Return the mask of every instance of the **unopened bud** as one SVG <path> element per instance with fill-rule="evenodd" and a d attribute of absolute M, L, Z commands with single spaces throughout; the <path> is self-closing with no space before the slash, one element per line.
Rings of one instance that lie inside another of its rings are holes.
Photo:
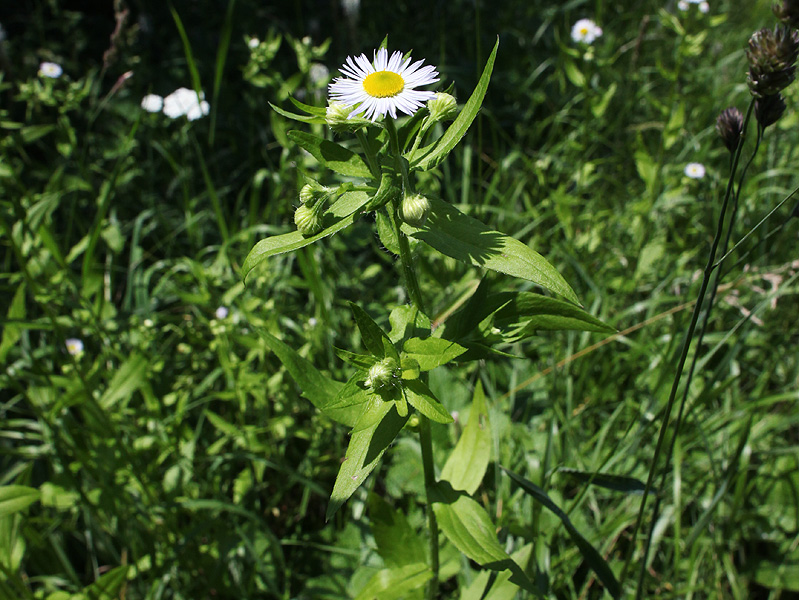
<path fill-rule="evenodd" d="M 773 5 L 773 10 L 778 19 L 780 19 L 785 24 L 795 29 L 799 28 L 799 0 L 782 0 L 781 3 Z"/>
<path fill-rule="evenodd" d="M 730 152 L 734 152 L 737 148 L 742 130 L 743 126 L 743 116 L 739 109 L 735 107 L 730 107 L 721 112 L 716 121 L 716 129 L 724 144 Z"/>
<path fill-rule="evenodd" d="M 754 33 L 749 40 L 746 52 L 749 63 L 748 83 L 751 93 L 758 98 L 777 94 L 795 80 L 795 63 L 799 54 L 799 34 L 787 27 L 776 26 L 773 30 L 765 28 Z"/>
<path fill-rule="evenodd" d="M 456 99 L 452 95 L 445 93 L 435 93 L 434 97 L 427 102 L 427 107 L 430 113 L 430 119 L 437 122 L 440 121 L 451 120 L 457 115 L 458 111 Z"/>
<path fill-rule="evenodd" d="M 400 207 L 400 216 L 403 221 L 415 227 L 421 227 L 426 220 L 431 208 L 429 199 L 419 193 L 411 196 L 405 196 L 402 201 Z"/>
<path fill-rule="evenodd" d="M 314 205 L 319 200 L 328 196 L 331 190 L 315 182 L 311 182 L 304 185 L 299 192 L 299 198 L 302 204 L 307 204 Z"/>
<path fill-rule="evenodd" d="M 379 391 L 394 384 L 399 366 L 396 360 L 390 357 L 387 357 L 371 366 L 368 372 L 367 377 L 364 382 L 367 388 L 369 388 L 373 391 Z"/>
<path fill-rule="evenodd" d="M 318 208 L 313 208 L 307 205 L 303 204 L 294 212 L 294 221 L 298 231 L 304 236 L 310 236 L 319 233 L 322 229 L 322 220 Z"/>

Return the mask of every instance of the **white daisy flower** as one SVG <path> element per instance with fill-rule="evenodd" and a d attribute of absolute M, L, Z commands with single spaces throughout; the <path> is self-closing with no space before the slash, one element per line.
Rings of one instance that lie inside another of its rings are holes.
<path fill-rule="evenodd" d="M 438 73 L 433 65 L 423 66 L 424 59 L 411 63 L 410 57 L 404 60 L 401 52 L 394 51 L 389 59 L 387 49 L 382 48 L 374 52 L 374 59 L 371 64 L 364 53 L 354 58 L 348 57 L 340 70 L 345 77 L 336 78 L 329 86 L 330 101 L 342 103 L 347 107 L 357 107 L 348 114 L 350 118 L 363 113 L 363 117 L 369 119 L 373 122 L 379 117 L 387 114 L 396 119 L 398 110 L 408 115 L 412 115 L 434 96 L 434 92 L 417 90 L 415 88 L 439 81 Z"/>
<path fill-rule="evenodd" d="M 694 179 L 700 179 L 705 176 L 706 170 L 703 164 L 695 162 L 687 164 L 684 170 L 684 174 L 688 177 Z"/>
<path fill-rule="evenodd" d="M 603 31 L 595 22 L 590 19 L 585 18 L 577 21 L 572 27 L 571 34 L 573 41 L 580 43 L 591 44 L 602 35 Z"/>
<path fill-rule="evenodd" d="M 56 63 L 50 62 L 41 62 L 38 72 L 39 76 L 51 78 L 57 78 L 61 76 L 63 72 L 62 67 Z"/>
<path fill-rule="evenodd" d="M 73 356 L 78 356 L 84 352 L 84 346 L 82 340 L 75 338 L 70 338 L 65 340 L 65 345 L 68 353 Z"/>
<path fill-rule="evenodd" d="M 199 98 L 195 91 L 182 87 L 167 96 L 163 102 L 163 112 L 169 117 L 175 119 L 185 115 L 190 120 L 194 120 L 208 114 L 210 108 L 208 103 L 204 99 L 204 94 L 200 93 Z"/>
<path fill-rule="evenodd" d="M 145 110 L 153 113 L 161 111 L 164 102 L 162 97 L 158 95 L 154 94 L 148 94 L 142 98 L 141 103 L 141 107 Z"/>

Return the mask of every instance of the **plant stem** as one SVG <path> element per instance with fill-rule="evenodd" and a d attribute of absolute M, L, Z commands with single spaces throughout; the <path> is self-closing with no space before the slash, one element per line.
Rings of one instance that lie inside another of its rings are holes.
<path fill-rule="evenodd" d="M 716 253 L 721 241 L 726 215 L 734 184 L 734 178 L 744 141 L 744 136 L 742 135 L 736 152 L 721 209 L 714 239 L 712 243 L 696 303 L 693 310 L 691 321 L 685 334 L 669 397 L 663 414 L 663 418 L 652 461 L 634 530 L 630 547 L 619 582 L 623 585 L 634 553 L 635 542 L 642 523 L 647 499 L 651 491 L 657 468 L 657 463 L 664 445 L 671 413 L 674 406 L 682 374 L 685 364 L 714 267 Z M 643 575 L 646 571 L 646 563 L 652 540 L 651 536 L 656 516 L 654 514 L 653 521 L 640 563 L 641 564 L 635 598 L 642 598 Z M 744 132 L 755 103 L 751 100 L 744 123 Z"/>
<path fill-rule="evenodd" d="M 433 575 L 428 583 L 427 594 L 428 600 L 436 599 L 438 589 L 439 567 L 438 524 L 432 506 L 431 495 L 436 482 L 433 455 L 430 420 L 423 416 L 420 419 L 420 441 L 422 457 L 427 507 L 428 525 L 430 537 L 430 564 Z"/>

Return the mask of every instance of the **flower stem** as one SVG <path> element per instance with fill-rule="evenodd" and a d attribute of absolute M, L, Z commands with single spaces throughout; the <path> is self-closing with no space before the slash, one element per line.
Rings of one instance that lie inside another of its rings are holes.
<path fill-rule="evenodd" d="M 420 437 L 427 507 L 428 525 L 430 537 L 430 565 L 433 575 L 428 583 L 427 594 L 428 600 L 433 600 L 437 597 L 439 572 L 439 564 L 438 527 L 431 499 L 432 491 L 436 483 L 433 455 L 430 420 L 423 416 L 420 419 Z"/>
<path fill-rule="evenodd" d="M 663 414 L 663 418 L 643 496 L 642 497 L 629 551 L 619 581 L 623 586 L 634 552 L 635 542 L 642 523 L 647 499 L 651 491 L 657 469 L 657 464 L 664 445 L 671 413 L 674 406 L 682 374 L 693 338 L 715 265 L 715 257 L 722 238 L 727 210 L 734 185 L 734 178 L 744 141 L 743 134 L 738 145 L 720 213 L 716 231 L 711 247 L 689 326 L 686 331 L 668 400 Z M 641 565 L 636 592 L 636 598 L 641 598 L 643 593 L 643 577 L 646 570 L 647 558 L 652 540 L 652 533 L 657 515 L 653 515 L 652 524 L 644 549 L 644 554 L 640 561 Z M 755 101 L 751 101 L 744 123 L 744 131 L 752 112 Z"/>
<path fill-rule="evenodd" d="M 354 132 L 364 152 L 367 164 L 373 176 L 379 181 L 380 179 L 381 173 L 376 156 L 369 143 L 366 135 L 362 127 Z"/>

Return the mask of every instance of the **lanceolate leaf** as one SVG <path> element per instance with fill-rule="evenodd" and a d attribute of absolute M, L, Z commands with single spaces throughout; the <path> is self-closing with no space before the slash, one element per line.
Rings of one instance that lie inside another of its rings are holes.
<path fill-rule="evenodd" d="M 361 210 L 366 204 L 370 197 L 366 192 L 352 191 L 344 194 L 325 211 L 322 216 L 324 229 L 318 234 L 306 237 L 296 230 L 288 233 L 263 239 L 256 244 L 246 258 L 242 266 L 242 272 L 245 280 L 252 270 L 264 260 L 270 256 L 296 250 L 329 236 L 353 224 L 362 214 Z"/>
<path fill-rule="evenodd" d="M 422 371 L 428 371 L 447 363 L 466 352 L 466 348 L 454 342 L 438 338 L 427 337 L 429 338 L 412 338 L 407 340 L 403 346 L 403 356 L 417 360 Z"/>
<path fill-rule="evenodd" d="M 354 600 L 396 600 L 402 598 L 408 598 L 410 593 L 423 587 L 433 574 L 429 567 L 424 562 L 417 562 L 412 564 L 380 570 L 373 576 Z"/>
<path fill-rule="evenodd" d="M 288 137 L 315 157 L 320 163 L 334 171 L 343 175 L 353 177 L 372 178 L 372 174 L 367 165 L 361 157 L 350 150 L 334 142 L 303 132 L 294 130 L 287 133 Z"/>
<path fill-rule="evenodd" d="M 381 402 L 373 406 L 373 410 L 381 412 L 383 417 L 372 426 L 352 434 L 348 448 L 337 477 L 326 514 L 326 519 L 329 520 L 341 506 L 358 488 L 377 465 L 384 452 L 393 441 L 407 421 L 408 417 L 400 417 L 397 412 L 393 403 Z"/>
<path fill-rule="evenodd" d="M 409 158 L 409 162 L 412 169 L 428 170 L 436 166 L 445 158 L 464 136 L 478 113 L 488 88 L 499 44 L 499 38 L 496 43 L 490 55 L 478 84 L 458 116 L 437 142 L 416 151 Z"/>
<path fill-rule="evenodd" d="M 399 355 L 388 336 L 382 329 L 364 310 L 354 303 L 350 302 L 350 307 L 352 311 L 365 346 L 374 355 L 379 358 L 387 356 L 399 361 Z"/>
<path fill-rule="evenodd" d="M 646 487 L 645 483 L 640 480 L 631 477 L 602 473 L 591 473 L 568 468 L 560 468 L 559 471 L 572 477 L 582 482 L 600 486 L 612 490 L 626 493 L 637 494 L 644 494 Z M 650 493 L 657 494 L 657 489 L 651 489 Z"/>
<path fill-rule="evenodd" d="M 522 489 L 557 516 L 561 521 L 588 564 L 596 573 L 612 597 L 621 598 L 621 587 L 610 567 L 598 552 L 577 530 L 571 522 L 567 514 L 560 509 L 548 496 L 545 491 L 528 480 L 502 467 L 504 471 L 515 481 L 519 484 Z"/>
<path fill-rule="evenodd" d="M 387 566 L 402 566 L 419 562 L 425 558 L 426 550 L 424 541 L 410 524 L 402 512 L 391 507 L 383 498 L 376 494 L 370 493 L 368 503 L 368 509 L 371 520 L 371 530 L 374 537 L 378 553 L 383 559 Z"/>
<path fill-rule="evenodd" d="M 324 375 L 309 362 L 290 347 L 263 329 L 258 329 L 259 334 L 268 348 L 275 353 L 302 391 L 302 395 L 316 407 L 330 418 L 338 422 L 351 427 L 358 421 L 362 408 L 362 403 L 353 402 L 349 403 L 342 403 L 338 406 L 333 405 L 335 400 L 345 385 Z"/>
<path fill-rule="evenodd" d="M 432 491 L 432 506 L 442 532 L 464 555 L 485 567 L 500 572 L 507 570 L 511 571 L 510 581 L 531 593 L 536 593 L 532 583 L 519 565 L 504 551 L 497 538 L 494 526 L 485 510 L 474 500 L 465 494 L 456 492 L 445 482 L 440 482 Z"/>
<path fill-rule="evenodd" d="M 423 415 L 435 422 L 447 424 L 453 422 L 452 416 L 435 397 L 430 389 L 420 379 L 409 380 L 404 382 L 403 390 L 408 403 L 410 404 Z"/>
<path fill-rule="evenodd" d="M 296 121 L 308 123 L 325 123 L 325 118 L 321 116 L 300 115 L 286 111 L 273 104 L 269 103 L 273 110 L 282 116 Z"/>
<path fill-rule="evenodd" d="M 38 489 L 25 486 L 12 485 L 0 486 L 0 518 L 20 511 L 39 499 L 41 495 Z"/>
<path fill-rule="evenodd" d="M 416 228 L 404 223 L 401 228 L 407 235 L 423 241 L 441 253 L 469 264 L 489 269 L 531 281 L 576 303 L 578 299 L 575 293 L 556 269 L 542 256 L 523 243 L 501 232 L 492 230 L 481 222 L 461 212 L 453 206 L 436 198 L 431 198 L 431 213 L 424 228 Z"/>
<path fill-rule="evenodd" d="M 493 325 L 501 330 L 505 341 L 514 341 L 534 335 L 538 331 L 575 330 L 611 333 L 615 330 L 579 307 L 559 299 L 529 292 L 505 293 L 508 301 L 495 315 Z"/>
<path fill-rule="evenodd" d="M 491 432 L 484 392 L 479 380 L 475 389 L 468 422 L 459 440 L 444 466 L 440 478 L 449 482 L 455 490 L 465 490 L 470 495 L 476 491 L 482 481 L 490 459 L 491 441 Z"/>

